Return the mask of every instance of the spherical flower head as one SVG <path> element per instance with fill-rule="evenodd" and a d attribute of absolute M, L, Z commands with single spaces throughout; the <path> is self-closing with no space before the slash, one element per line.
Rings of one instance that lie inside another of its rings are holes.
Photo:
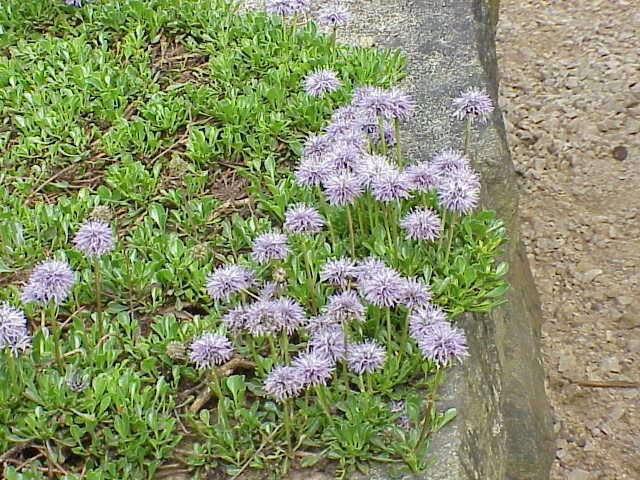
<path fill-rule="evenodd" d="M 82 375 L 74 371 L 65 377 L 65 384 L 70 391 L 76 392 L 80 392 L 86 388 L 89 384 L 89 377 L 85 375 Z"/>
<path fill-rule="evenodd" d="M 436 239 L 440 236 L 442 229 L 441 221 L 437 214 L 432 209 L 421 207 L 417 207 L 412 210 L 400 220 L 400 226 L 406 233 L 408 238 L 414 240 L 421 240 L 432 241 Z"/>
<path fill-rule="evenodd" d="M 401 295 L 401 303 L 411 310 L 429 305 L 429 301 L 432 297 L 432 293 L 427 285 L 421 280 L 414 278 L 404 279 L 403 289 Z"/>
<path fill-rule="evenodd" d="M 391 88 L 388 92 L 388 100 L 390 107 L 389 118 L 396 120 L 403 121 L 408 119 L 415 105 L 415 103 L 411 97 L 407 93 L 395 88 Z"/>
<path fill-rule="evenodd" d="M 335 170 L 331 164 L 327 159 L 320 157 L 315 156 L 311 157 L 303 157 L 294 172 L 295 182 L 299 185 L 306 188 L 310 188 L 321 185 Z"/>
<path fill-rule="evenodd" d="M 233 348 L 231 342 L 225 336 L 215 333 L 205 333 L 192 343 L 190 347 L 189 359 L 200 369 L 213 367 L 221 364 L 229 360 L 233 352 Z"/>
<path fill-rule="evenodd" d="M 371 256 L 365 259 L 358 264 L 354 269 L 356 278 L 359 282 L 363 281 L 374 273 L 386 268 L 387 268 L 385 264 L 381 259 Z"/>
<path fill-rule="evenodd" d="M 306 331 L 312 334 L 328 327 L 339 326 L 339 321 L 335 317 L 322 313 L 323 314 L 316 315 L 309 318 L 305 327 Z"/>
<path fill-rule="evenodd" d="M 274 316 L 278 331 L 284 330 L 287 334 L 291 334 L 296 330 L 302 327 L 306 322 L 306 316 L 305 311 L 301 304 L 293 299 L 288 297 L 282 297 L 272 301 Z"/>
<path fill-rule="evenodd" d="M 334 318 L 339 322 L 350 321 L 355 321 L 360 322 L 364 321 L 365 315 L 365 308 L 357 295 L 352 289 L 329 296 L 325 310 L 326 314 Z"/>
<path fill-rule="evenodd" d="M 215 271 L 209 274 L 206 280 L 206 288 L 208 293 L 213 300 L 217 300 L 221 299 L 228 300 L 233 293 L 250 288 L 254 283 L 255 279 L 253 271 L 248 268 L 237 265 L 223 265 L 218 267 Z"/>
<path fill-rule="evenodd" d="M 315 97 L 320 96 L 326 92 L 336 91 L 341 85 L 341 83 L 336 72 L 329 69 L 321 69 L 310 73 L 303 78 L 303 86 L 307 95 Z"/>
<path fill-rule="evenodd" d="M 347 364 L 350 370 L 357 374 L 371 373 L 383 366 L 386 358 L 385 349 L 374 341 L 369 340 L 362 343 L 350 344 L 347 353 Z"/>
<path fill-rule="evenodd" d="M 471 87 L 462 93 L 461 96 L 452 101 L 456 109 L 452 116 L 459 120 L 463 120 L 469 118 L 480 123 L 486 123 L 488 115 L 493 111 L 493 106 L 490 97 L 484 92 L 476 88 Z"/>
<path fill-rule="evenodd" d="M 442 181 L 438 187 L 438 199 L 440 204 L 450 211 L 460 214 L 467 214 L 477 206 L 479 199 L 479 185 L 464 177 L 457 177 L 453 178 L 449 177 Z"/>
<path fill-rule="evenodd" d="M 276 401 L 281 402 L 286 399 L 297 396 L 305 386 L 304 378 L 299 370 L 292 366 L 280 365 L 273 368 L 267 377 L 264 382 L 264 388 L 265 392 L 273 397 Z"/>
<path fill-rule="evenodd" d="M 180 360 L 185 360 L 187 356 L 186 346 L 185 343 L 178 341 L 172 341 L 167 343 L 165 350 L 166 353 L 169 358 L 175 361 Z"/>
<path fill-rule="evenodd" d="M 372 114 L 388 119 L 393 119 L 394 111 L 393 97 L 388 90 L 378 87 L 371 87 L 367 90 L 359 90 L 352 100 L 352 105 L 362 109 Z"/>
<path fill-rule="evenodd" d="M 313 350 L 330 359 L 333 365 L 337 361 L 346 359 L 346 344 L 343 329 L 338 325 L 334 325 L 314 331 L 309 340 L 309 347 Z"/>
<path fill-rule="evenodd" d="M 326 222 L 317 209 L 304 204 L 297 204 L 285 211 L 285 221 L 283 226 L 284 230 L 294 234 L 317 233 L 321 231 Z"/>
<path fill-rule="evenodd" d="M 323 135 L 311 134 L 306 140 L 304 144 L 303 151 L 303 155 L 306 157 L 311 157 L 321 155 L 325 153 L 329 150 L 330 146 L 330 140 L 327 135 Z"/>
<path fill-rule="evenodd" d="M 82 0 L 65 0 L 65 4 L 71 6 L 78 7 L 78 8 L 82 6 Z"/>
<path fill-rule="evenodd" d="M 75 280 L 73 271 L 67 262 L 54 259 L 44 261 L 37 265 L 34 269 L 27 284 L 24 289 L 21 298 L 24 303 L 32 301 L 47 303 L 51 300 L 57 305 L 61 304 L 66 298 L 70 292 Z"/>
<path fill-rule="evenodd" d="M 329 203 L 334 206 L 339 206 L 350 205 L 354 203 L 357 197 L 363 193 L 364 187 L 359 176 L 345 169 L 332 173 L 325 181 L 323 185 L 323 191 Z"/>
<path fill-rule="evenodd" d="M 375 270 L 371 269 L 368 277 L 361 276 L 359 287 L 360 292 L 365 299 L 372 304 L 381 307 L 391 307 L 396 305 L 401 301 L 404 283 L 402 278 L 398 272 L 391 268 L 387 267 L 383 267 Z"/>
<path fill-rule="evenodd" d="M 345 287 L 348 285 L 350 280 L 354 279 L 357 271 L 356 268 L 356 264 L 354 260 L 343 256 L 342 258 L 329 260 L 323 266 L 320 272 L 320 280 L 335 285 Z"/>
<path fill-rule="evenodd" d="M 371 182 L 371 188 L 373 197 L 377 200 L 383 202 L 391 202 L 409 198 L 411 197 L 411 193 L 412 185 L 406 173 L 394 168 L 381 174 Z"/>
<path fill-rule="evenodd" d="M 270 299 L 275 298 L 282 289 L 280 283 L 273 281 L 265 282 L 260 289 L 257 296 L 261 299 L 266 300 Z"/>
<path fill-rule="evenodd" d="M 407 177 L 414 190 L 421 192 L 427 192 L 437 187 L 440 180 L 440 170 L 430 162 L 420 162 L 420 163 L 409 166 L 406 170 Z"/>
<path fill-rule="evenodd" d="M 355 145 L 340 141 L 337 141 L 327 155 L 328 160 L 336 170 L 349 169 L 353 168 L 357 163 L 362 153 L 361 149 Z"/>
<path fill-rule="evenodd" d="M 303 12 L 309 5 L 309 0 L 267 0 L 265 7 L 265 10 L 269 13 L 284 16 L 296 14 Z"/>
<path fill-rule="evenodd" d="M 232 332 L 238 332 L 245 329 L 247 320 L 246 313 L 247 315 L 246 309 L 244 305 L 238 305 L 233 308 L 229 310 L 223 315 L 222 314 L 221 320 L 228 330 Z"/>
<path fill-rule="evenodd" d="M 349 19 L 349 14 L 348 10 L 345 6 L 338 4 L 334 4 L 321 9 L 318 15 L 318 23 L 322 25 L 327 25 L 333 27 L 338 27 L 346 25 Z"/>
<path fill-rule="evenodd" d="M 113 249 L 115 241 L 112 230 L 109 224 L 101 221 L 84 221 L 81 225 L 74 238 L 73 242 L 77 249 L 83 253 L 88 257 L 98 257 L 108 253 Z"/>
<path fill-rule="evenodd" d="M 384 142 L 387 147 L 393 147 L 396 141 L 394 128 L 386 119 L 383 123 L 383 134 Z M 376 147 L 381 145 L 381 138 L 378 125 L 375 126 L 369 134 L 370 139 Z"/>
<path fill-rule="evenodd" d="M 451 149 L 447 149 L 434 156 L 432 163 L 433 166 L 441 176 L 448 176 L 452 171 L 463 168 L 470 168 L 469 160 L 460 153 Z"/>
<path fill-rule="evenodd" d="M 454 358 L 461 362 L 461 358 L 469 354 L 465 336 L 462 331 L 452 326 L 447 322 L 437 322 L 431 324 L 424 330 L 420 336 L 414 337 L 423 356 L 443 366 L 449 364 Z"/>
<path fill-rule="evenodd" d="M 358 127 L 358 123 L 353 121 L 345 120 L 339 120 L 337 121 L 333 121 L 327 125 L 324 129 L 326 133 L 324 134 L 333 142 L 334 142 L 344 136 L 359 132 L 357 132 Z"/>
<path fill-rule="evenodd" d="M 385 156 L 368 154 L 363 154 L 353 167 L 353 171 L 359 178 L 364 187 L 370 188 L 375 180 L 385 173 L 396 169 Z"/>
<path fill-rule="evenodd" d="M 245 306 L 244 327 L 252 336 L 262 336 L 274 333 L 282 329 L 282 321 L 277 317 L 275 300 L 259 300 Z"/>
<path fill-rule="evenodd" d="M 326 385 L 333 373 L 334 367 L 330 358 L 318 351 L 312 350 L 300 354 L 293 360 L 292 364 L 298 371 L 304 380 L 304 386 Z"/>
<path fill-rule="evenodd" d="M 362 110 L 355 107 L 351 105 L 345 105 L 334 110 L 331 117 L 332 122 L 348 121 L 352 122 L 358 120 L 363 114 Z"/>
<path fill-rule="evenodd" d="M 426 330 L 433 324 L 440 322 L 446 322 L 447 318 L 447 314 L 437 306 L 430 303 L 426 303 L 419 308 L 412 311 L 408 317 L 410 335 L 414 338 L 421 338 Z"/>
<path fill-rule="evenodd" d="M 19 351 L 25 350 L 30 346 L 31 338 L 27 328 L 27 321 L 22 310 L 13 307 L 5 301 L 0 306 L 0 350 L 6 348 L 16 357 Z"/>
<path fill-rule="evenodd" d="M 287 243 L 288 237 L 284 234 L 273 232 L 269 232 L 259 235 L 254 241 L 251 254 L 253 259 L 260 264 L 264 264 L 272 260 L 283 260 L 289 255 L 290 251 L 289 247 Z"/>
<path fill-rule="evenodd" d="M 358 109 L 360 111 L 364 111 L 359 105 L 362 103 L 363 99 L 371 95 L 376 91 L 378 87 L 370 86 L 362 86 L 354 89 L 351 100 L 350 105 L 351 106 Z"/>

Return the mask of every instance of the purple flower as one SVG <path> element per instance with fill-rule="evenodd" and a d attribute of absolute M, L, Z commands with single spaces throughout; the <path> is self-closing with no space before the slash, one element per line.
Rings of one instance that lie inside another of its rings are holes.
<path fill-rule="evenodd" d="M 82 0 L 65 0 L 65 4 L 71 6 L 77 7 L 81 7 L 82 5 Z"/>
<path fill-rule="evenodd" d="M 0 349 L 8 348 L 11 353 L 17 357 L 19 351 L 24 351 L 31 345 L 31 337 L 27 327 L 27 321 L 22 311 L 9 305 L 6 301 L 0 305 Z"/>
<path fill-rule="evenodd" d="M 74 238 L 73 242 L 77 249 L 89 257 L 99 257 L 109 252 L 113 249 L 115 241 L 111 227 L 107 223 L 100 221 L 84 221 L 81 225 Z"/>
<path fill-rule="evenodd" d="M 351 106 L 360 110 L 363 109 L 358 105 L 362 103 L 363 99 L 373 94 L 379 88 L 372 86 L 361 86 L 354 89 L 352 96 L 351 102 Z"/>
<path fill-rule="evenodd" d="M 440 322 L 446 322 L 447 318 L 447 314 L 440 308 L 430 303 L 426 303 L 418 309 L 411 312 L 408 317 L 409 327 L 409 332 L 413 338 L 419 338 L 423 336 L 426 329 L 429 328 L 432 324 Z"/>
<path fill-rule="evenodd" d="M 312 334 L 326 328 L 335 326 L 339 326 L 339 322 L 336 318 L 326 314 L 321 314 L 309 318 L 305 327 L 308 332 Z"/>
<path fill-rule="evenodd" d="M 70 267 L 67 262 L 54 259 L 44 261 L 37 265 L 34 269 L 27 284 L 22 293 L 21 298 L 24 303 L 32 301 L 48 303 L 52 299 L 55 304 L 61 304 L 66 298 L 70 292 L 75 280 L 73 271 Z"/>
<path fill-rule="evenodd" d="M 281 290 L 279 282 L 269 281 L 270 282 L 265 282 L 261 288 L 258 293 L 258 297 L 263 300 L 273 299 L 278 293 Z"/>
<path fill-rule="evenodd" d="M 488 115 L 493 111 L 493 106 L 490 97 L 484 92 L 478 89 L 471 87 L 462 93 L 461 96 L 453 100 L 453 104 L 458 109 L 451 115 L 459 120 L 463 120 L 469 118 L 480 123 L 486 123 Z"/>
<path fill-rule="evenodd" d="M 354 145 L 340 141 L 335 143 L 331 150 L 328 153 L 327 158 L 334 168 L 338 170 L 346 169 L 350 169 L 357 164 L 362 153 L 361 149 Z"/>
<path fill-rule="evenodd" d="M 327 152 L 330 146 L 329 136 L 325 135 L 310 134 L 305 143 L 303 149 L 303 155 L 306 157 L 310 157 L 314 156 L 321 155 Z"/>
<path fill-rule="evenodd" d="M 330 205 L 339 206 L 353 204 L 356 198 L 363 193 L 364 187 L 360 179 L 360 177 L 345 169 L 332 174 L 324 182 L 324 192 Z"/>
<path fill-rule="evenodd" d="M 288 231 L 295 234 L 310 233 L 316 233 L 321 231 L 323 226 L 326 222 L 317 209 L 303 204 L 297 204 L 287 210 L 285 214 L 285 220 L 283 228 Z"/>
<path fill-rule="evenodd" d="M 276 309 L 277 305 L 275 300 L 259 300 L 245 306 L 244 327 L 252 336 L 261 336 L 279 331 L 283 326 L 282 320 L 279 316 Z"/>
<path fill-rule="evenodd" d="M 432 189 L 436 188 L 440 180 L 440 172 L 431 162 L 421 162 L 410 166 L 406 169 L 408 179 L 414 190 L 422 192 L 427 192 Z"/>
<path fill-rule="evenodd" d="M 318 23 L 324 25 L 328 25 L 334 27 L 345 26 L 349 19 L 349 13 L 347 8 L 342 5 L 335 4 L 326 7 L 320 10 L 318 16 Z"/>
<path fill-rule="evenodd" d="M 355 269 L 355 275 L 357 279 L 361 282 L 374 273 L 388 267 L 386 267 L 385 263 L 381 259 L 374 257 L 370 256 L 363 260 Z"/>
<path fill-rule="evenodd" d="M 407 120 L 415 104 L 409 95 L 399 89 L 393 88 L 388 91 L 388 101 L 390 110 L 388 118 L 392 118 L 401 121 Z"/>
<path fill-rule="evenodd" d="M 334 363 L 339 360 L 345 360 L 346 344 L 343 329 L 338 325 L 334 325 L 314 331 L 309 340 L 309 347 L 314 351 L 318 352 L 319 354 L 328 358 Z"/>
<path fill-rule="evenodd" d="M 321 281 L 329 282 L 329 283 L 343 287 L 347 286 L 350 280 L 356 277 L 356 266 L 355 261 L 346 257 L 343 257 L 339 259 L 333 259 L 326 262 L 320 272 L 320 277 Z"/>
<path fill-rule="evenodd" d="M 391 307 L 401 302 L 404 283 L 402 278 L 398 272 L 391 268 L 385 266 L 378 269 L 371 269 L 368 276 L 362 276 L 359 278 L 360 282 L 359 287 L 360 292 L 365 299 L 372 304 L 381 307 Z"/>
<path fill-rule="evenodd" d="M 440 365 L 446 365 L 454 358 L 461 362 L 461 357 L 468 356 L 468 350 L 464 333 L 460 330 L 452 326 L 447 322 L 442 321 L 429 324 L 419 335 L 414 337 L 417 343 L 419 348 L 424 356 Z"/>
<path fill-rule="evenodd" d="M 287 297 L 282 297 L 272 301 L 273 312 L 278 331 L 282 330 L 286 331 L 289 335 L 304 325 L 306 321 L 306 317 L 304 309 L 297 301 Z"/>
<path fill-rule="evenodd" d="M 190 344 L 190 349 L 189 358 L 191 362 L 195 363 L 197 368 L 211 368 L 216 365 L 222 364 L 230 359 L 233 351 L 231 343 L 225 336 L 215 333 L 206 333 Z"/>
<path fill-rule="evenodd" d="M 358 120 L 362 115 L 362 111 L 355 107 L 350 105 L 346 105 L 338 108 L 334 110 L 331 117 L 331 121 L 333 122 L 348 121 L 352 122 Z"/>
<path fill-rule="evenodd" d="M 334 369 L 331 359 L 316 350 L 312 350 L 300 354 L 293 360 L 292 364 L 298 371 L 304 380 L 304 384 L 307 386 L 325 385 L 331 377 Z"/>
<path fill-rule="evenodd" d="M 206 288 L 208 293 L 213 300 L 217 300 L 221 299 L 228 300 L 233 293 L 250 288 L 254 283 L 254 272 L 248 268 L 237 265 L 223 265 L 218 267 L 215 271 L 209 274 L 206 280 Z"/>
<path fill-rule="evenodd" d="M 351 290 L 346 291 L 329 296 L 327 304 L 325 308 L 326 314 L 334 318 L 340 322 L 348 321 L 352 320 L 360 322 L 364 321 L 365 315 L 365 309 L 358 296 L 355 292 Z"/>
<path fill-rule="evenodd" d="M 340 87 L 341 83 L 335 71 L 328 69 L 323 69 L 321 70 L 317 70 L 308 74 L 303 80 L 304 89 L 307 95 L 312 96 L 320 96 L 325 92 L 329 92 L 337 90 Z"/>
<path fill-rule="evenodd" d="M 347 363 L 350 369 L 357 374 L 371 373 L 383 366 L 386 358 L 385 349 L 374 341 L 370 340 L 361 343 L 349 345 L 347 353 Z"/>
<path fill-rule="evenodd" d="M 393 98 L 388 91 L 379 87 L 370 87 L 366 90 L 358 90 L 354 95 L 352 102 L 353 105 L 375 115 L 388 119 L 393 118 L 394 110 Z"/>
<path fill-rule="evenodd" d="M 429 301 L 432 297 L 432 293 L 427 285 L 421 280 L 414 278 L 407 279 L 404 279 L 403 289 L 401 295 L 401 303 L 412 310 L 418 308 L 429 305 Z"/>
<path fill-rule="evenodd" d="M 379 177 L 389 171 L 396 169 L 396 167 L 390 163 L 386 157 L 379 155 L 362 154 L 357 163 L 354 165 L 353 170 L 360 179 L 361 183 L 366 187 L 371 187 L 372 183 Z"/>
<path fill-rule="evenodd" d="M 453 178 L 449 177 L 441 182 L 438 188 L 438 200 L 445 208 L 459 214 L 465 214 L 471 211 L 477 206 L 479 198 L 479 185 L 471 180 L 470 178 L 460 177 Z"/>
<path fill-rule="evenodd" d="M 303 157 L 297 167 L 296 167 L 294 174 L 296 183 L 303 187 L 309 188 L 321 185 L 335 171 L 328 160 L 320 157 Z"/>
<path fill-rule="evenodd" d="M 304 378 L 298 369 L 292 366 L 280 365 L 273 368 L 267 377 L 264 382 L 264 390 L 270 395 L 274 397 L 276 401 L 281 402 L 286 399 L 297 396 L 301 391 L 305 385 Z"/>
<path fill-rule="evenodd" d="M 221 320 L 228 329 L 233 332 L 238 332 L 246 327 L 246 310 L 244 305 L 238 305 L 233 308 L 225 313 L 221 318 Z"/>
<path fill-rule="evenodd" d="M 422 207 L 415 208 L 400 220 L 400 225 L 406 232 L 408 238 L 415 240 L 423 240 L 432 241 L 440 236 L 442 228 L 441 220 L 435 212 L 430 209 Z"/>
<path fill-rule="evenodd" d="M 291 15 L 299 13 L 303 11 L 307 8 L 309 4 L 309 0 L 268 0 L 265 6 L 265 10 L 269 13 L 280 15 Z"/>
<path fill-rule="evenodd" d="M 433 157 L 432 166 L 437 170 L 440 175 L 449 175 L 452 171 L 464 168 L 470 168 L 469 160 L 460 153 L 450 149 L 447 149 Z"/>
<path fill-rule="evenodd" d="M 284 234 L 273 232 L 269 232 L 259 235 L 254 241 L 252 251 L 251 253 L 252 257 L 257 263 L 262 264 L 266 263 L 270 260 L 283 260 L 289 255 L 290 250 L 287 244 L 288 237 Z"/>
<path fill-rule="evenodd" d="M 356 133 L 357 124 L 353 121 L 345 120 L 339 120 L 337 121 L 333 121 L 327 125 L 324 129 L 326 133 L 327 137 L 334 141 L 344 136 L 347 136 Z"/>
<path fill-rule="evenodd" d="M 384 202 L 390 202 L 408 198 L 411 196 L 410 192 L 412 185 L 408 177 L 405 173 L 394 168 L 382 173 L 376 178 L 373 179 L 371 183 L 372 195 L 376 200 Z"/>

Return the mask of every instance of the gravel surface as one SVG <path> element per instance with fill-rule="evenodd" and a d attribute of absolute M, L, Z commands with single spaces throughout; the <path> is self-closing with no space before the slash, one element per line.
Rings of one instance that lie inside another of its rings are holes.
<path fill-rule="evenodd" d="M 640 66 L 639 59 L 640 5 L 635 1 L 598 0 L 576 1 L 502 0 L 498 40 L 498 54 L 501 73 L 501 98 L 513 159 L 520 177 L 523 236 L 544 309 L 543 347 L 548 393 L 555 411 L 558 442 L 551 480 L 640 480 L 640 266 Z"/>

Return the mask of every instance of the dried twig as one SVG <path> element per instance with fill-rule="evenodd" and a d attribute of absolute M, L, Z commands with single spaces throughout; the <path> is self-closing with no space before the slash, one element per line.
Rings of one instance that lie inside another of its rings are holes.
<path fill-rule="evenodd" d="M 583 380 L 567 379 L 573 383 L 582 386 L 596 388 L 640 388 L 640 382 L 616 381 L 599 381 Z"/>

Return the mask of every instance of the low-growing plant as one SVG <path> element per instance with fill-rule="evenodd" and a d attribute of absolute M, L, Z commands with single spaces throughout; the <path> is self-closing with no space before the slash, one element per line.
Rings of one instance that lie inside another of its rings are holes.
<path fill-rule="evenodd" d="M 504 300 L 506 264 L 494 262 L 505 239 L 504 227 L 494 212 L 478 209 L 480 177 L 471 164 L 471 129 L 491 112 L 491 100 L 473 88 L 454 101 L 452 116 L 466 124 L 462 151 L 448 150 L 418 164 L 405 156 L 401 132 L 415 105 L 409 95 L 393 86 L 402 76 L 403 57 L 399 52 L 352 47 L 336 41 L 348 15 L 343 7 L 324 8 L 317 19 L 331 31 L 322 35 L 314 22 L 299 22 L 305 2 L 268 0 L 265 12 L 238 13 L 237 5 L 220 0 L 116 0 L 106 3 L 9 1 L 0 6 L 1 45 L 12 54 L 0 61 L 2 116 L 10 134 L 1 137 L 0 244 L 0 455 L 5 463 L 3 478 L 113 479 L 167 477 L 174 469 L 198 478 L 215 469 L 237 478 L 251 469 L 279 478 L 290 469 L 332 462 L 338 478 L 377 461 L 423 471 L 430 437 L 455 417 L 456 411 L 438 412 L 436 395 L 447 367 L 469 355 L 464 334 L 454 323 L 462 312 L 487 311 Z"/>

